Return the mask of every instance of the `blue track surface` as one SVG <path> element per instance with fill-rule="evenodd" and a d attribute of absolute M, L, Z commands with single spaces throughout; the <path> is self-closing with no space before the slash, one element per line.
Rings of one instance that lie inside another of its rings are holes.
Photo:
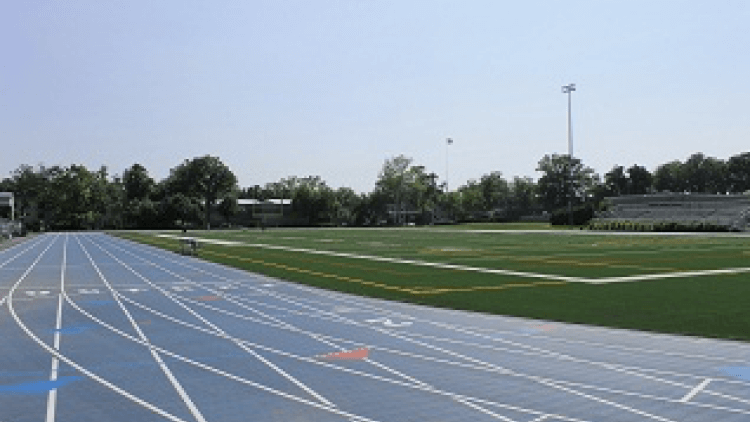
<path fill-rule="evenodd" d="M 333 421 L 446 422 L 483 421 L 544 422 L 579 421 L 750 422 L 750 344 L 640 333 L 433 309 L 332 293 L 248 273 L 96 233 L 81 234 L 46 234 L 0 251 L 0 422 L 171 421 Z M 338 358 L 323 356 L 342 351 Z"/>

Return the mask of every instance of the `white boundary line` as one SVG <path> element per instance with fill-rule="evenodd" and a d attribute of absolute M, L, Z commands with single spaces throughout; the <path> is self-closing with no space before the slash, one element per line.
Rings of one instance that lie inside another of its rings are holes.
<path fill-rule="evenodd" d="M 218 291 L 173 272 L 157 264 L 118 246 L 114 247 L 142 261 L 149 263 L 165 272 L 190 284 L 198 286 L 223 297 L 227 300 L 239 306 L 244 306 L 235 299 L 221 291 Z M 340 350 L 345 350 L 341 346 L 324 339 L 321 335 L 306 332 L 290 324 L 251 308 L 245 308 L 251 311 L 259 314 L 265 318 L 269 319 L 289 328 L 293 331 L 307 335 L 314 339 Z M 365 361 L 386 371 L 394 374 L 413 383 L 430 388 L 434 388 L 425 383 L 394 369 L 368 358 Z M 258 356 L 255 352 L 244 349 L 260 359 L 265 363 L 278 371 L 309 393 L 329 404 L 329 402 L 310 389 L 279 369 L 276 368 L 273 364 Z M 461 401 L 458 401 L 474 409 L 481 408 L 475 404 L 469 405 Z M 488 414 L 494 414 L 486 409 L 482 410 Z M 192 314 L 195 311 L 189 310 Z M 207 323 L 211 326 L 214 324 Z M 202 320 L 204 318 L 198 317 Z"/>
<path fill-rule="evenodd" d="M 665 349 L 651 349 L 603 343 L 577 339 L 562 338 L 522 333 L 511 330 L 452 324 L 438 322 L 406 314 L 401 311 L 382 307 L 382 304 L 363 304 L 364 299 L 371 302 L 372 298 L 362 297 L 351 297 L 340 292 L 326 291 L 316 291 L 319 295 L 350 306 L 353 301 L 359 307 L 374 312 L 382 312 L 389 316 L 395 316 L 412 321 L 436 325 L 446 329 L 453 330 L 463 329 L 469 334 L 478 336 L 477 332 L 481 332 L 503 336 L 511 335 L 562 343 L 576 344 L 613 349 L 623 354 L 648 353 L 673 356 L 682 358 L 737 363 L 746 363 L 746 359 L 703 355 L 672 351 Z M 611 330 L 618 335 L 625 334 L 632 336 L 656 338 L 660 340 L 668 339 L 675 341 L 703 342 L 710 341 L 722 342 L 722 345 L 742 348 L 742 353 L 750 352 L 747 344 L 718 339 L 677 337 L 676 335 L 642 332 L 615 328 L 586 326 L 578 324 L 560 323 L 555 324 L 566 324 L 582 330 Z M 467 316 L 484 319 L 501 317 L 511 319 L 516 319 L 522 322 L 539 324 L 541 320 L 532 320 L 519 317 L 477 314 L 470 311 L 457 311 L 443 308 L 443 312 L 460 312 L 462 316 Z M 421 307 L 421 305 L 392 302 L 391 305 L 402 307 Z M 298 301 L 320 303 L 312 299 L 299 297 Z M 688 375 L 702 379 L 706 377 L 699 375 Z M 301 290 L 307 286 L 293 285 Z M 640 368 L 647 371 L 652 369 Z M 615 364 L 625 367 L 626 365 Z"/>
<path fill-rule="evenodd" d="M 58 359 L 99 383 L 149 410 L 174 422 L 187 422 L 134 395 L 111 383 L 85 368 L 60 353 L 36 336 L 23 322 L 17 314 L 13 305 L 13 295 L 15 291 L 55 241 L 56 237 L 50 243 L 38 256 L 35 260 L 11 288 L 8 297 L 7 303 L 9 312 L 17 324 L 26 334 L 29 338 Z"/>
<path fill-rule="evenodd" d="M 593 361 L 588 359 L 577 358 L 559 353 L 535 347 L 479 335 L 476 336 L 498 342 L 508 342 L 520 348 L 539 349 L 534 352 L 527 352 L 519 350 L 512 351 L 494 346 L 482 346 L 500 351 L 509 351 L 515 353 L 533 354 L 543 357 L 571 361 L 579 363 L 600 366 L 610 370 L 644 378 L 682 388 L 689 389 L 690 385 L 641 373 L 648 371 L 642 368 L 635 368 L 624 365 Z M 291 313 L 339 322 L 360 326 L 365 325 L 340 317 L 325 317 L 320 314 L 329 313 L 325 311 L 309 312 L 301 312 L 282 307 L 274 306 L 280 310 L 286 310 Z M 556 383 L 610 392 L 615 392 L 619 394 L 639 396 L 647 398 L 654 398 L 654 396 L 582 384 L 567 381 L 551 380 Z M 445 339 L 413 333 L 392 331 L 388 330 L 390 333 L 411 336 L 422 337 L 437 341 L 444 341 L 471 344 L 459 340 Z M 733 396 L 707 390 L 704 393 L 730 400 L 750 404 L 750 401 Z M 676 374 L 669 375 L 680 375 L 703 379 L 706 376 Z M 468 330 L 456 330 L 471 334 Z M 748 385 L 742 382 L 733 382 L 737 384 Z M 282 294 L 275 294 L 274 296 L 281 298 Z M 722 408 L 723 411 L 731 408 Z M 377 345 L 372 349 L 378 349 Z M 721 380 L 728 382 L 733 380 Z M 705 407 L 716 407 L 709 405 Z M 251 301 L 259 304 L 259 302 Z"/>
<path fill-rule="evenodd" d="M 586 389 L 625 395 L 662 402 L 686 404 L 691 406 L 736 413 L 750 414 L 750 412 L 738 409 L 699 403 L 685 403 L 669 398 L 612 389 L 559 380 L 549 380 L 553 383 Z M 485 372 L 508 374 L 502 371 L 472 364 L 456 362 L 377 346 L 368 346 L 373 349 L 397 355 L 448 365 Z M 121 294 L 124 300 L 148 312 L 160 317 L 195 330 L 218 336 L 218 334 L 162 313 L 139 303 Z M 552 414 L 485 401 L 469 396 L 466 400 L 479 400 L 486 405 L 497 406 L 517 411 L 544 415 L 568 420 L 570 419 L 561 415 Z M 296 355 L 247 341 L 242 341 L 251 346 L 275 354 L 313 363 L 320 364 L 319 362 L 314 362 L 309 358 Z M 355 371 L 345 368 L 335 366 L 333 368 L 346 372 L 387 382 L 403 384 L 399 381 L 371 374 Z M 354 347 L 367 346 L 365 343 L 351 341 L 325 336 L 333 341 L 348 342 Z M 232 311 L 225 311 L 219 308 L 214 308 L 215 311 L 232 315 Z M 410 383 L 409 388 L 421 388 Z M 429 389 L 433 387 L 425 386 Z"/>
<path fill-rule="evenodd" d="M 500 371 L 509 375 L 521 376 L 537 382 L 543 385 L 575 395 L 590 399 L 597 402 L 653 419 L 665 422 L 672 421 L 671 419 L 665 418 L 608 400 L 593 396 L 589 394 L 569 388 L 563 386 L 553 380 L 546 379 L 542 377 L 530 375 L 525 375 L 476 359 L 445 349 L 415 340 L 408 337 L 401 336 L 390 330 L 386 330 L 374 327 L 367 327 L 387 335 L 434 350 L 465 360 L 478 364 L 482 366 L 487 366 Z M 319 310 L 307 305 L 302 305 L 297 303 L 297 305 L 310 309 L 321 314 L 329 314 L 335 318 L 343 321 L 347 321 L 347 319 L 327 311 Z M 284 301 L 291 302 L 289 299 L 279 298 Z M 270 297 L 277 296 L 269 292 Z"/>
<path fill-rule="evenodd" d="M 117 293 L 98 267 L 86 248 L 83 245 L 78 237 L 75 237 L 78 243 L 102 281 L 110 291 L 114 299 L 142 341 L 143 344 L 148 348 L 150 353 L 175 390 L 188 408 L 193 417 L 199 422 L 207 422 L 203 415 L 180 383 L 158 353 L 154 349 L 150 341 L 120 299 Z"/>
<path fill-rule="evenodd" d="M 56 351 L 60 351 L 61 330 L 62 326 L 63 291 L 65 291 L 65 276 L 67 260 L 67 252 L 68 236 L 66 233 L 63 248 L 62 262 L 60 266 L 60 292 L 58 295 L 58 301 L 53 346 Z M 48 398 L 46 418 L 46 422 L 54 422 L 56 414 L 57 394 L 57 388 L 52 388 L 48 394 Z M 53 355 L 52 360 L 52 364 L 50 377 L 50 381 L 54 381 L 58 380 L 59 361 L 57 357 Z"/>
<path fill-rule="evenodd" d="M 410 383 L 364 372 L 346 367 L 342 367 L 337 365 L 316 359 L 297 355 L 245 340 L 236 339 L 252 347 L 278 355 L 330 368 L 360 376 L 394 384 L 409 388 L 442 394 L 454 399 L 458 399 L 469 400 L 516 411 L 529 413 L 537 415 L 547 414 L 543 412 L 498 403 L 487 400 L 462 395 L 440 390 L 423 383 L 419 384 Z M 165 319 L 192 329 L 216 336 L 219 336 L 219 334 L 157 311 L 124 296 L 122 296 L 123 299 L 136 306 L 146 311 Z M 560 415 L 551 415 L 557 418 L 569 421 L 581 421 L 580 419 L 572 418 Z M 463 367 L 472 367 L 471 365 L 455 363 L 457 365 Z M 487 368 L 477 368 L 473 368 L 487 371 Z M 427 359 L 429 360 L 440 361 L 436 359 Z M 381 348 L 376 348 L 382 350 L 388 350 Z"/>
<path fill-rule="evenodd" d="M 147 343 L 101 320 L 83 309 L 70 298 L 66 294 L 66 301 L 83 315 L 105 328 L 135 343 L 151 347 L 157 352 L 221 376 L 272 394 L 279 396 L 323 410 L 359 421 L 368 422 L 377 422 L 370 419 L 349 413 L 330 406 L 323 405 L 319 403 L 295 396 L 226 372 L 208 365 L 188 358 L 155 345 Z M 134 301 L 128 299 L 117 292 L 116 295 L 122 299 L 134 304 Z M 213 331 L 199 327 L 195 327 L 197 330 L 212 333 Z"/>
<path fill-rule="evenodd" d="M 325 297 L 349 304 L 353 301 L 360 307 L 369 308 L 374 311 L 384 312 L 414 321 L 434 324 L 447 329 L 462 329 L 468 334 L 483 337 L 477 333 L 471 332 L 471 330 L 481 331 L 504 335 L 510 333 L 506 331 L 476 327 L 463 327 L 455 325 L 440 323 L 411 316 L 394 310 L 382 308 L 382 306 L 368 305 L 361 304 L 363 300 L 378 303 L 375 299 L 360 297 L 352 297 L 339 292 L 313 291 Z M 664 354 L 686 358 L 711 360 L 729 362 L 745 362 L 744 360 L 721 357 L 671 352 L 665 350 L 647 349 L 606 344 L 581 340 L 562 339 L 553 337 L 542 337 L 529 335 L 523 337 L 541 338 L 565 343 L 582 344 L 598 347 L 604 347 L 620 349 L 622 353 L 634 354 L 636 352 Z M 134 242 L 126 241 L 143 249 L 154 250 L 148 253 L 205 273 L 218 278 L 222 277 L 183 262 L 169 258 L 163 250 Z M 647 368 L 633 367 L 621 364 L 611 363 L 612 366 L 636 371 L 657 373 L 669 375 L 674 375 L 704 379 L 705 375 L 686 374 Z M 467 313 L 471 316 L 483 318 L 490 318 L 494 316 Z M 747 384 L 740 381 L 723 379 L 718 381 L 741 384 Z M 320 303 L 310 299 L 295 297 L 298 301 Z M 244 298 L 243 301 L 256 303 L 274 308 L 270 305 Z M 558 352 L 546 351 L 541 354 L 551 357 Z M 395 305 L 405 307 L 419 305 L 395 303 Z M 244 274 L 243 271 L 228 267 L 223 268 Z M 746 348 L 746 344 L 737 344 L 731 343 L 732 346 Z M 648 336 L 657 337 L 664 336 L 648 333 L 642 333 Z M 292 285 L 304 290 L 312 290 L 304 286 Z M 218 265 L 210 262 L 202 262 L 211 266 Z M 702 342 L 708 341 L 711 339 L 697 339 Z M 265 290 L 254 288 L 267 294 L 269 293 Z M 279 308 L 278 309 L 288 311 L 290 308 Z M 636 335 L 641 333 L 634 332 L 629 334 Z M 319 318 L 319 313 L 312 313 Z M 445 310 L 447 312 L 455 312 L 457 311 Z M 275 293 L 281 297 L 285 295 Z M 200 303 L 201 307 L 207 304 Z M 526 352 L 533 354 L 536 352 Z"/>
<path fill-rule="evenodd" d="M 704 389 L 712 380 L 711 378 L 707 378 L 687 394 L 681 399 L 678 401 L 683 402 L 688 402 Z"/>
<path fill-rule="evenodd" d="M 197 269 L 197 268 L 178 261 L 167 258 L 169 260 L 179 264 L 180 265 L 188 267 L 193 269 Z M 312 314 L 317 316 L 322 312 L 323 313 L 327 313 L 329 312 L 317 310 L 317 315 L 315 312 Z M 724 409 L 722 410 L 737 411 L 737 409 L 722 408 Z M 558 383 L 560 381 L 556 381 L 550 380 L 550 382 L 554 383 Z M 718 407 L 710 406 L 704 406 L 707 407 L 717 408 Z M 216 277 L 223 278 L 220 276 L 216 275 Z M 142 248 L 143 248 L 143 245 L 138 245 Z M 211 273 L 205 272 L 209 275 Z M 547 352 L 550 353 L 556 353 L 554 352 Z M 158 254 L 154 253 L 152 254 L 156 255 Z M 279 299 L 284 299 L 280 297 L 279 297 Z M 692 404 L 694 403 L 690 403 L 688 404 Z M 699 405 L 701 404 L 697 404 L 695 405 Z"/>
<path fill-rule="evenodd" d="M 226 241 L 207 238 L 197 238 L 202 242 L 219 245 L 252 247 L 256 248 L 294 252 L 375 261 L 431 267 L 444 269 L 476 272 L 489 274 L 506 275 L 530 278 L 592 284 L 606 284 L 610 283 L 644 281 L 662 279 L 746 273 L 750 272 L 750 267 L 731 268 L 660 273 L 629 276 L 592 278 L 584 277 L 567 276 L 498 269 L 494 269 L 453 264 L 437 263 L 418 260 L 414 260 L 337 252 L 257 243 L 247 243 L 235 241 Z M 182 239 L 182 236 L 163 234 L 156 234 L 157 237 L 177 239 Z"/>
<path fill-rule="evenodd" d="M 176 304 L 218 333 L 222 338 L 230 339 L 229 335 L 222 329 L 177 299 L 175 295 L 158 286 L 146 277 L 134 270 L 134 269 L 98 244 L 89 239 L 97 247 L 119 263 L 144 282 L 150 285 Z M 246 352 L 250 354 L 279 374 L 324 404 L 331 407 L 336 407 L 336 405 L 321 395 L 262 356 L 242 343 L 237 341 L 231 341 L 236 345 Z"/>

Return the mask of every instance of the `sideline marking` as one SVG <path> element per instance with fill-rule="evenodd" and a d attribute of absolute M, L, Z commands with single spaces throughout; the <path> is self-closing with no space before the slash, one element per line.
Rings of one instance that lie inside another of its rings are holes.
<path fill-rule="evenodd" d="M 295 248 L 275 245 L 255 243 L 255 244 L 233 241 L 224 241 L 206 238 L 201 238 L 203 242 L 219 245 L 232 246 L 244 246 L 265 249 L 277 250 L 358 259 L 432 267 L 444 269 L 477 272 L 481 273 L 507 275 L 529 278 L 538 278 L 552 280 L 593 284 L 604 284 L 608 283 L 642 281 L 670 278 L 677 278 L 729 274 L 750 273 L 750 267 L 728 268 L 709 270 L 701 270 L 614 277 L 591 278 L 585 277 L 565 276 L 554 274 L 547 274 L 468 266 L 455 264 L 435 263 L 424 261 L 366 255 L 300 248 Z M 163 234 L 156 234 L 156 237 L 179 239 L 181 236 Z"/>
<path fill-rule="evenodd" d="M 678 401 L 685 403 L 686 403 L 692 399 L 694 397 L 708 385 L 712 380 L 711 378 L 707 378 L 692 390 L 686 394 L 683 398 Z"/>
<path fill-rule="evenodd" d="M 560 281 L 540 281 L 521 284 L 515 283 L 509 283 L 493 286 L 472 286 L 459 288 L 451 287 L 437 288 L 424 286 L 406 287 L 398 285 L 391 285 L 383 283 L 368 281 L 361 279 L 334 274 L 315 271 L 303 268 L 298 268 L 272 262 L 228 254 L 211 251 L 205 251 L 205 253 L 238 260 L 282 269 L 286 271 L 297 272 L 315 276 L 328 278 L 351 283 L 356 283 L 378 288 L 408 293 L 414 295 L 440 294 L 450 292 L 470 292 L 480 290 L 501 290 L 519 287 L 534 287 L 538 285 L 563 285 L 567 283 Z M 265 287 L 271 287 L 274 285 L 262 285 Z"/>

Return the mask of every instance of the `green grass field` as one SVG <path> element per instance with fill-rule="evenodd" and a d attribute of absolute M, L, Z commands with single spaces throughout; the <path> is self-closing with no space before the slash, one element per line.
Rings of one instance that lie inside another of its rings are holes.
<path fill-rule="evenodd" d="M 531 233 L 482 232 L 451 228 L 362 229 L 281 229 L 267 230 L 191 232 L 191 236 L 237 243 L 232 245 L 205 244 L 199 253 L 201 258 L 300 283 L 363 295 L 450 308 L 588 324 L 750 341 L 750 272 L 694 275 L 678 274 L 683 272 L 750 267 L 750 237 L 709 236 L 607 235 L 568 231 Z M 161 233 L 141 233 L 119 232 L 118 236 L 173 250 L 179 249 L 178 240 L 157 236 Z M 162 232 L 167 235 L 180 236 L 179 232 Z M 621 278 L 618 282 L 593 283 Z M 666 275 L 670 278 L 647 279 Z"/>

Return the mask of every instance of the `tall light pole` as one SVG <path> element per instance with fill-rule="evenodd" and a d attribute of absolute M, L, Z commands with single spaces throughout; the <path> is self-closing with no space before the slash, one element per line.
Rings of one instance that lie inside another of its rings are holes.
<path fill-rule="evenodd" d="M 453 141 L 452 138 L 447 138 L 446 141 L 446 149 L 445 160 L 446 166 L 446 193 L 450 192 L 449 191 L 448 179 L 449 177 L 449 170 L 448 149 L 448 145 L 452 145 Z"/>
<path fill-rule="evenodd" d="M 562 93 L 567 94 L 568 96 L 568 153 L 570 162 L 569 173 L 569 183 L 568 206 L 568 216 L 569 226 L 573 225 L 572 203 L 573 189 L 573 170 L 572 166 L 573 150 L 572 128 L 571 109 L 571 93 L 576 90 L 575 84 L 571 84 L 562 86 Z"/>

